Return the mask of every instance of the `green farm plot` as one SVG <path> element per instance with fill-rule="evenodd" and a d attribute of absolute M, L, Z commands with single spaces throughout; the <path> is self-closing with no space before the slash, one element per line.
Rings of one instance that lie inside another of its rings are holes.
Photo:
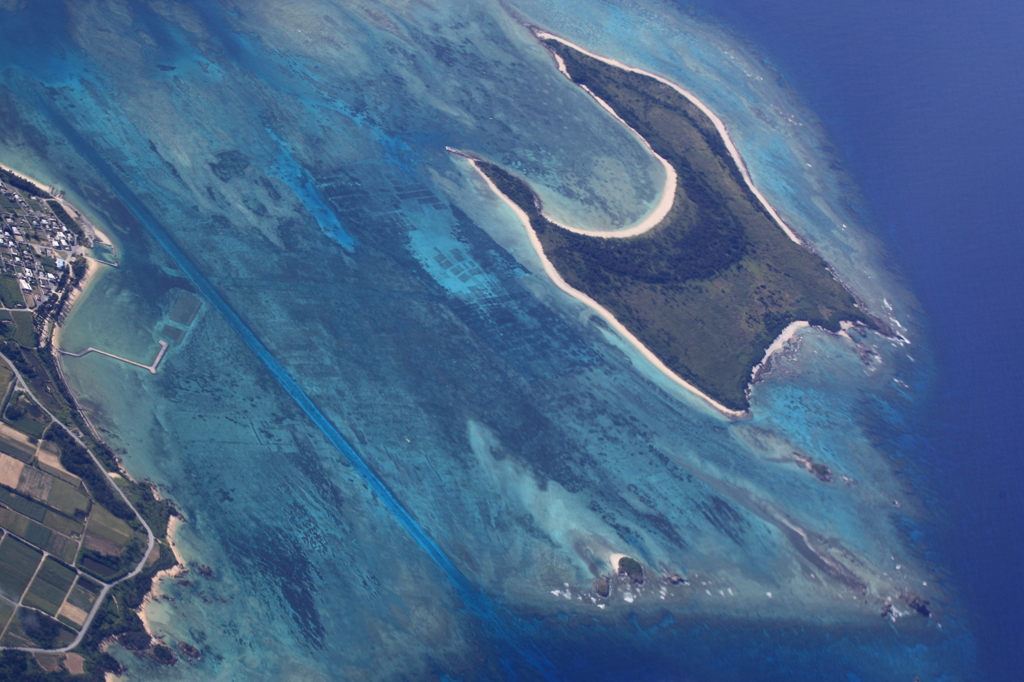
<path fill-rule="evenodd" d="M 36 445 L 31 443 L 28 436 L 21 432 L 7 425 L 0 424 L 0 450 L 21 461 L 26 463 L 31 462 L 35 455 Z"/>
<path fill-rule="evenodd" d="M 49 551 L 52 531 L 44 526 L 40 523 L 34 521 L 30 521 L 27 528 L 21 537 L 31 544 Z"/>
<path fill-rule="evenodd" d="M 17 602 L 32 577 L 42 557 L 42 553 L 7 534 L 0 544 L 0 595 Z"/>
<path fill-rule="evenodd" d="M 0 598 L 0 631 L 2 631 L 6 626 L 11 617 L 15 611 L 15 605 L 6 599 Z"/>
<path fill-rule="evenodd" d="M 10 509 L 0 507 L 0 526 L 10 532 L 23 537 L 28 527 L 32 521 L 26 517 Z"/>
<path fill-rule="evenodd" d="M 51 420 L 35 402 L 26 393 L 18 391 L 11 398 L 3 415 L 8 424 L 30 437 L 40 439 Z"/>
<path fill-rule="evenodd" d="M 34 316 L 32 312 L 28 311 L 11 311 L 11 315 L 17 327 L 14 337 L 15 341 L 27 348 L 34 348 L 36 345 L 36 337 L 34 329 Z"/>
<path fill-rule="evenodd" d="M 0 508 L 0 525 L 32 545 L 36 546 L 66 562 L 73 563 L 77 550 L 78 544 L 66 535 L 48 526 L 28 518 L 21 514 L 9 509 Z M 62 518 L 52 512 L 47 512 L 47 519 Z"/>
<path fill-rule="evenodd" d="M 70 484 L 77 489 L 80 489 L 81 479 L 65 470 L 60 460 L 61 451 L 59 447 L 50 440 L 44 439 L 39 443 L 39 447 L 36 453 L 37 457 L 36 466 L 50 474 Z"/>
<path fill-rule="evenodd" d="M 19 608 L 15 616 L 11 621 L 6 634 L 0 644 L 6 646 L 24 646 L 44 648 L 49 649 L 62 647 L 71 643 L 75 637 L 75 633 L 54 619 L 30 608 Z"/>
<path fill-rule="evenodd" d="M 46 502 L 50 506 L 70 516 L 74 516 L 78 513 L 84 514 L 89 508 L 89 498 L 75 487 L 59 479 L 53 479 Z"/>
<path fill-rule="evenodd" d="M 51 511 L 47 511 L 43 521 L 44 525 L 57 532 L 66 535 L 81 535 L 84 531 L 84 524 Z"/>
<path fill-rule="evenodd" d="M 19 618 L 15 615 L 10 621 L 3 639 L 0 639 L 0 646 L 27 647 L 36 646 L 36 642 L 27 635 L 21 625 Z"/>
<path fill-rule="evenodd" d="M 87 612 L 91 609 L 97 598 L 101 587 L 87 578 L 81 577 L 68 596 L 68 603 L 82 610 Z"/>
<path fill-rule="evenodd" d="M 0 300 L 6 308 L 24 307 L 24 300 L 19 283 L 16 278 L 8 276 L 0 277 Z"/>
<path fill-rule="evenodd" d="M 106 509 L 98 504 L 94 504 L 89 519 L 86 532 L 88 537 L 108 542 L 115 546 L 118 554 L 131 538 L 134 531 L 122 520 L 116 517 Z"/>
<path fill-rule="evenodd" d="M 20 494 L 38 501 L 45 501 L 49 495 L 53 483 L 55 479 L 41 470 L 30 466 L 24 466 L 22 470 L 16 489 Z"/>
<path fill-rule="evenodd" d="M 82 544 L 82 551 L 77 564 L 106 581 L 122 572 L 133 557 L 125 556 L 125 550 L 130 544 L 134 554 L 135 544 L 131 544 L 135 532 L 122 520 L 117 518 L 106 509 L 94 502 Z"/>
<path fill-rule="evenodd" d="M 57 557 L 62 561 L 69 564 L 74 564 L 79 548 L 78 543 L 74 540 L 58 533 L 53 533 L 51 537 L 49 547 L 47 551 Z"/>
<path fill-rule="evenodd" d="M 34 653 L 33 658 L 46 673 L 59 673 L 63 670 L 62 662 L 65 657 L 61 654 L 50 654 Z"/>
<path fill-rule="evenodd" d="M 0 503 L 29 518 L 36 521 L 41 522 L 45 519 L 46 511 L 46 507 L 36 502 L 30 500 L 22 496 L 2 488 L 0 488 Z"/>
<path fill-rule="evenodd" d="M 69 568 L 48 557 L 43 564 L 29 588 L 28 592 L 23 600 L 23 604 L 37 608 L 52 616 L 56 615 L 75 579 L 76 572 Z"/>

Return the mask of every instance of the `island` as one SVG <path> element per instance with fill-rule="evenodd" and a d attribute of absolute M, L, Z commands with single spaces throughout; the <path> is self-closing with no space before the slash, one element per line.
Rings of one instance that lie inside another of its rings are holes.
<path fill-rule="evenodd" d="M 854 297 L 835 277 L 824 260 L 803 245 L 756 190 L 719 121 L 693 97 L 664 80 L 588 54 L 549 34 L 540 35 L 562 72 L 635 132 L 666 168 L 666 195 L 652 217 L 637 226 L 619 231 L 591 231 L 560 224 L 545 215 L 540 199 L 524 179 L 493 163 L 463 152 L 487 178 L 490 185 L 519 211 L 555 281 L 605 314 L 665 372 L 730 416 L 741 416 L 749 407 L 749 387 L 754 371 L 784 333 L 807 323 L 837 333 L 845 323 L 878 328 L 877 323 L 860 308 Z"/>
<path fill-rule="evenodd" d="M 169 648 L 151 637 L 138 613 L 158 573 L 179 563 L 168 539 L 174 507 L 148 483 L 133 481 L 120 465 L 120 460 L 93 427 L 64 380 L 55 334 L 87 275 L 107 253 L 93 240 L 93 227 L 56 191 L 0 166 L 0 560 L 0 680 L 103 680 L 108 672 L 119 672 L 122 666 L 104 650 L 112 638 L 138 653 L 166 662 L 175 657 Z"/>

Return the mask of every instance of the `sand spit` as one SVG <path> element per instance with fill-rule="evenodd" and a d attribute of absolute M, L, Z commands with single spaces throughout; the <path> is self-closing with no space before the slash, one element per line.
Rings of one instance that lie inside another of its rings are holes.
<path fill-rule="evenodd" d="M 738 411 L 726 407 L 679 376 L 668 367 L 606 309 L 590 297 L 570 286 L 560 275 L 545 254 L 543 248 L 524 211 L 501 192 L 479 167 L 475 156 L 448 147 L 449 152 L 468 159 L 492 191 L 500 197 L 516 214 L 527 230 L 530 240 L 548 275 L 561 290 L 595 310 L 661 372 L 678 385 L 703 399 L 720 413 L 731 419 L 740 419 L 749 416 L 749 411 Z M 746 166 L 721 119 L 693 94 L 666 79 L 649 72 L 626 65 L 616 60 L 600 56 L 556 35 L 534 28 L 533 32 L 538 39 L 556 40 L 593 58 L 627 71 L 651 77 L 673 88 L 700 109 L 714 124 L 748 187 L 779 227 L 795 243 L 804 245 L 754 185 Z M 584 86 L 580 86 L 601 106 L 629 129 L 666 168 L 666 182 L 658 205 L 639 223 L 627 229 L 615 231 L 600 231 L 584 230 L 560 223 L 545 215 L 546 219 L 564 229 L 595 238 L 626 238 L 640 235 L 656 227 L 668 213 L 674 202 L 677 174 L 670 164 L 654 152 L 647 141 L 634 130 L 605 102 Z M 768 348 L 763 359 L 752 371 L 751 380 L 762 370 L 770 357 L 783 348 L 799 329 L 810 326 L 807 321 L 796 321 L 787 326 Z M 558 68 L 568 78 L 569 74 L 560 55 L 552 52 Z"/>
<path fill-rule="evenodd" d="M 621 69 L 650 77 L 673 88 L 701 110 L 714 124 L 741 173 L 748 187 L 779 226 L 792 241 L 802 245 L 801 241 L 782 220 L 774 209 L 754 185 L 744 161 L 730 137 L 726 126 L 715 113 L 693 94 L 664 78 L 644 70 L 628 66 L 616 60 L 595 54 L 563 38 L 539 29 L 532 30 L 537 38 L 542 40 L 549 39 L 558 41 L 588 56 Z M 560 70 L 568 76 L 563 64 L 559 64 Z M 601 104 L 607 108 L 607 105 L 598 99 Z"/>

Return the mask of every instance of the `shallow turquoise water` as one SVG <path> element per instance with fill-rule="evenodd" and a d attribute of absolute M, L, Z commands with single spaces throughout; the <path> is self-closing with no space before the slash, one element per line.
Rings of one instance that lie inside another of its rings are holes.
<path fill-rule="evenodd" d="M 632 136 L 564 79 L 515 16 L 496 5 L 452 4 L 443 8 L 317 3 L 225 9 L 194 3 L 52 6 L 52 14 L 4 13 L 2 149 L 10 164 L 58 183 L 118 239 L 122 267 L 104 276 L 73 315 L 62 343 L 72 349 L 89 345 L 148 362 L 164 319 L 183 289 L 201 294 L 206 302 L 183 343 L 171 349 L 157 376 L 93 355 L 65 363 L 71 380 L 135 476 L 154 480 L 187 516 L 178 543 L 187 559 L 212 566 L 216 577 L 186 587 L 167 580 L 148 614 L 158 635 L 203 649 L 203 663 L 162 670 L 117 651 L 136 679 L 609 678 L 625 674 L 648 679 L 960 679 L 971 666 L 971 639 L 961 625 L 955 590 L 926 552 L 928 488 L 902 453 L 932 378 L 915 301 L 885 269 L 879 247 L 857 222 L 849 188 L 813 117 L 726 36 L 666 7 L 516 2 L 518 15 L 599 52 L 661 73 L 692 89 L 724 118 L 764 193 L 876 313 L 899 322 L 910 342 L 806 332 L 753 391 L 754 419 L 731 425 L 673 386 L 544 277 L 516 219 L 445 146 L 472 150 L 530 175 L 554 213 L 599 226 L 629 223 L 655 201 L 660 171 Z M 619 584 L 607 604 L 593 602 L 588 590 L 613 551 L 635 555 L 659 574 L 686 574 L 689 586 Z M 882 620 L 881 603 L 908 589 L 931 601 L 935 617 Z M 798 465 L 798 454 L 830 466 L 837 480 L 824 485 Z M 218 175 L 213 167 L 230 151 L 243 161 Z"/>

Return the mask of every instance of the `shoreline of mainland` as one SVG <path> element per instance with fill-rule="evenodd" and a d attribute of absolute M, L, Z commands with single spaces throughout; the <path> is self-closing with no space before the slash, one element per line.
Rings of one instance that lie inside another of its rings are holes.
<path fill-rule="evenodd" d="M 58 202 L 72 215 L 76 215 L 93 234 L 93 240 L 112 245 L 113 243 L 108 234 L 99 228 L 71 203 L 62 197 L 55 196 L 50 190 L 57 186 L 42 181 L 4 164 L 0 162 L 0 168 L 34 184 L 51 195 L 50 199 Z M 69 319 L 79 298 L 85 295 L 92 286 L 98 279 L 102 271 L 101 263 L 93 258 L 83 254 L 87 267 L 86 273 L 78 283 L 69 292 L 64 315 L 65 320 Z M 54 320 L 51 336 L 51 340 L 55 347 L 59 347 L 64 325 Z"/>
<path fill-rule="evenodd" d="M 183 521 L 178 515 L 172 515 L 169 519 L 166 531 L 167 544 L 171 550 L 176 562 L 175 566 L 159 571 L 153 575 L 150 590 L 146 593 L 140 606 L 136 611 L 146 631 L 155 639 L 159 639 L 154 631 L 146 609 L 160 597 L 159 582 L 166 578 L 174 578 L 187 572 L 186 564 L 177 547 L 175 536 Z"/>
<path fill-rule="evenodd" d="M 178 576 L 187 570 L 185 561 L 179 552 L 175 540 L 177 531 L 183 520 L 176 512 L 169 516 L 165 532 L 166 544 L 175 559 L 173 566 L 156 572 L 151 578 L 150 588 L 135 611 L 147 632 L 155 642 L 163 643 L 155 634 L 146 611 L 148 606 L 160 595 L 158 584 L 161 579 Z M 59 349 L 65 325 L 78 305 L 110 265 L 82 253 L 86 266 L 86 274 L 72 288 L 68 295 L 63 315 L 64 323 L 54 318 L 50 333 L 50 343 L 53 348 Z M 55 186 L 40 181 L 0 162 L 0 168 L 34 184 L 51 195 L 51 199 L 59 202 L 70 215 L 76 216 L 91 234 L 93 241 L 117 246 L 107 233 L 98 227 L 81 211 L 63 197 L 54 196 L 51 191 Z M 57 374 L 56 379 L 62 382 L 69 395 L 75 398 L 73 407 L 78 410 L 96 439 L 101 442 L 96 428 L 89 417 L 82 410 L 65 376 L 60 354 L 56 352 Z M 158 554 L 155 560 L 151 551 L 142 559 L 147 566 L 160 558 Z M 104 679 L 111 680 L 119 679 L 115 673 L 107 672 Z M 100 651 L 105 651 L 109 642 L 100 643 Z M 118 475 L 128 476 L 122 467 Z M 163 551 L 158 544 L 154 544 L 153 549 Z M 154 495 L 159 501 L 160 497 L 154 487 Z"/>

